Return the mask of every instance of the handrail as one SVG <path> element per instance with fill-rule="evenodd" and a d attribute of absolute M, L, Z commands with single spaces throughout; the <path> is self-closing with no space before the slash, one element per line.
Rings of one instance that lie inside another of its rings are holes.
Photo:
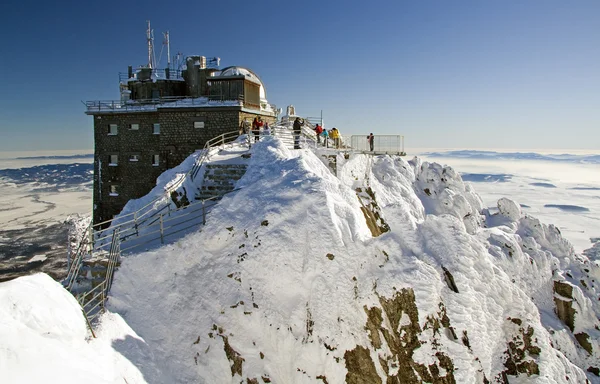
<path fill-rule="evenodd" d="M 85 101 L 84 104 L 87 112 L 100 112 L 104 111 L 108 112 L 125 111 L 142 111 L 155 110 L 158 105 L 163 108 L 176 107 L 191 107 L 208 105 L 212 103 L 222 103 L 229 102 L 233 106 L 238 106 L 244 103 L 244 99 L 238 95 L 237 97 L 231 97 L 223 95 L 207 95 L 198 97 L 161 97 L 153 99 L 106 100 L 101 100 Z"/>
<path fill-rule="evenodd" d="M 182 176 L 174 183 L 170 184 L 163 194 L 145 205 L 134 212 L 101 222 L 93 225 L 94 228 L 98 228 L 112 222 L 117 219 L 121 220 L 128 217 L 133 216 L 133 219 L 119 224 L 123 224 L 132 222 L 136 222 L 141 218 L 148 214 L 151 211 L 144 211 L 149 207 L 156 204 L 161 200 L 166 198 L 170 198 L 170 194 L 182 185 L 186 178 L 190 175 L 193 181 L 204 162 L 209 156 L 209 150 L 211 149 L 225 144 L 234 142 L 235 138 L 239 137 L 239 131 L 236 130 L 222 134 L 206 142 L 204 147 L 200 155 L 196 160 L 188 172 Z"/>

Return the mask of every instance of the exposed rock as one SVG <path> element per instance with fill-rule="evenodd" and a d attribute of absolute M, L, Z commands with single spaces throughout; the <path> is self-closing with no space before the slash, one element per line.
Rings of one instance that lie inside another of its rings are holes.
<path fill-rule="evenodd" d="M 589 336 L 586 332 L 582 332 L 574 335 L 579 344 L 591 355 L 593 351 L 592 345 L 589 341 Z"/>
<path fill-rule="evenodd" d="M 555 291 L 554 300 L 556 309 L 556 313 L 559 318 L 572 332 L 574 329 L 575 310 L 572 306 L 572 295 L 573 287 L 569 284 L 558 281 L 554 281 L 554 293 Z M 568 299 L 564 301 L 562 298 Z M 556 296 L 559 295 L 560 297 Z"/>
<path fill-rule="evenodd" d="M 536 340 L 533 337 L 534 331 L 532 327 L 528 326 L 527 328 L 519 327 L 517 332 L 510 342 L 509 340 L 505 354 L 505 364 L 506 370 L 500 373 L 496 378 L 497 381 L 508 383 L 507 375 L 518 376 L 525 373 L 528 376 L 535 375 L 539 375 L 539 367 L 536 360 L 541 352 L 541 349 L 535 344 Z"/>
<path fill-rule="evenodd" d="M 454 370 L 453 364 L 450 358 L 441 352 L 436 352 L 435 356 L 439 362 L 428 366 L 413 361 L 413 352 L 422 345 L 419 340 L 422 330 L 418 321 L 418 310 L 416 306 L 414 293 L 412 289 L 403 289 L 391 298 L 379 297 L 381 307 L 364 308 L 367 318 L 365 327 L 373 348 L 378 351 L 379 363 L 386 375 L 386 383 L 416 383 L 427 382 L 448 384 L 455 383 L 453 374 Z M 435 316 L 430 316 L 424 329 L 431 328 L 434 334 L 439 335 L 439 328 L 448 329 L 449 334 L 456 336 L 450 326 L 450 321 L 446 315 L 444 306 L 440 303 L 440 312 Z M 362 360 L 362 365 L 355 366 L 371 369 L 372 360 L 369 354 L 367 362 Z M 352 353 L 365 359 L 364 351 Z M 354 375 L 363 374 L 360 370 L 354 370 Z M 433 345 L 439 345 L 437 340 L 433 340 Z M 365 371 L 365 375 L 369 375 L 369 371 Z M 440 375 L 444 372 L 444 377 Z"/>
<path fill-rule="evenodd" d="M 373 237 L 377 237 L 384 233 L 389 232 L 390 228 L 381 215 L 381 211 L 376 201 L 374 193 L 370 187 L 365 189 L 366 197 L 361 188 L 356 189 L 358 198 L 361 204 L 361 211 L 362 211 Z"/>
<path fill-rule="evenodd" d="M 444 272 L 444 278 L 446 283 L 451 290 L 457 293 L 459 293 L 458 289 L 455 283 L 454 279 L 452 275 L 446 268 L 442 266 L 442 268 Z"/>
<path fill-rule="evenodd" d="M 231 362 L 231 368 L 232 378 L 236 374 L 242 376 L 242 365 L 245 360 L 241 356 L 240 354 L 231 347 L 228 341 L 228 337 L 226 336 L 220 335 L 224 342 L 224 350 L 226 354 L 227 359 Z"/>
<path fill-rule="evenodd" d="M 382 384 L 381 379 L 377 373 L 375 365 L 371 357 L 368 349 L 357 344 L 356 348 L 350 351 L 346 351 L 344 355 L 345 365 L 348 372 L 346 375 L 346 384 Z"/>

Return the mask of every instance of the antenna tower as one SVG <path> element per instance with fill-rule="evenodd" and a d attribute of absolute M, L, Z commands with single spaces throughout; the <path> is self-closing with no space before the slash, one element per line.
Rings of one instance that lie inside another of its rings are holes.
<path fill-rule="evenodd" d="M 154 40 L 153 31 L 150 26 L 150 22 L 151 21 L 147 20 L 147 26 L 148 24 L 147 31 L 148 53 L 148 68 L 153 68 L 154 66 L 154 51 L 153 42 Z"/>
<path fill-rule="evenodd" d="M 170 42 L 169 31 L 167 31 L 163 33 L 164 37 L 164 42 L 163 44 L 167 45 L 167 68 L 170 68 L 171 66 L 170 46 Z"/>

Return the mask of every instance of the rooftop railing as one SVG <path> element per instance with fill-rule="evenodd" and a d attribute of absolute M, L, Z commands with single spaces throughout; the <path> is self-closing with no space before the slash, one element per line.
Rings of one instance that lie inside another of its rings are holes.
<path fill-rule="evenodd" d="M 138 69 L 133 72 L 131 77 L 129 76 L 129 72 L 119 72 L 119 82 L 124 83 L 130 81 L 139 81 L 162 80 L 184 80 L 183 76 L 183 72 L 180 70 L 168 69 L 153 69 L 146 68 L 142 69 Z"/>
<path fill-rule="evenodd" d="M 82 102 L 86 108 L 86 113 L 101 112 L 132 112 L 155 111 L 157 107 L 166 108 L 198 107 L 203 106 L 244 106 L 244 95 L 240 93 L 237 97 L 233 97 L 224 95 L 211 95 L 194 98 L 187 96 L 171 96 L 148 99 L 122 100 L 95 100 Z M 277 109 L 275 104 L 261 103 L 260 108 L 261 112 L 275 114 Z"/>
<path fill-rule="evenodd" d="M 97 100 L 84 102 L 87 112 L 98 112 L 102 111 L 111 112 L 119 112 L 138 111 L 155 110 L 157 106 L 166 107 L 186 107 L 201 106 L 215 104 L 215 105 L 227 103 L 227 105 L 241 105 L 243 102 L 243 95 L 240 95 L 236 98 L 226 97 L 223 95 L 211 95 L 195 98 L 184 96 L 177 96 L 161 97 L 150 99 L 122 100 Z"/>

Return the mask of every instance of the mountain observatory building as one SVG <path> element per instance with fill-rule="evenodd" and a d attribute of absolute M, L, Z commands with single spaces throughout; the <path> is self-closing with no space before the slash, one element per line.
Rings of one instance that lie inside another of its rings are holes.
<path fill-rule="evenodd" d="M 129 200 L 142 197 L 155 186 L 157 177 L 165 171 L 178 165 L 192 153 L 203 148 L 207 141 L 221 134 L 238 130 L 245 119 L 251 121 L 257 116 L 270 123 L 275 122 L 277 114 L 276 107 L 268 103 L 264 85 L 258 75 L 248 68 L 233 66 L 219 69 L 219 58 L 208 59 L 203 56 L 189 56 L 184 59 L 178 69 L 169 68 L 155 69 L 150 60 L 148 65 L 135 70 L 129 65 L 127 73 L 119 73 L 120 101 L 87 101 L 85 114 L 93 116 L 94 138 L 93 224 L 97 224 L 111 219 L 118 214 Z"/>

